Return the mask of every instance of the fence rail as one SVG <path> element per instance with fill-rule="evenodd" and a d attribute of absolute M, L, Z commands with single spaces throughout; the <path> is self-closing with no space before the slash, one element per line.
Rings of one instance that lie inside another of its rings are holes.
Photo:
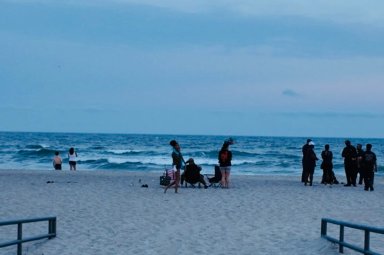
<path fill-rule="evenodd" d="M 370 250 L 370 233 L 384 234 L 384 228 L 378 228 L 361 225 L 325 218 L 321 219 L 321 237 L 335 243 L 339 244 L 339 253 L 344 253 L 344 246 L 355 251 L 362 253 L 366 255 L 381 255 L 377 253 Z M 344 241 L 344 228 L 346 227 L 356 229 L 364 231 L 364 248 L 359 247 Z M 327 223 L 335 224 L 340 226 L 339 233 L 339 239 L 334 238 L 327 235 Z"/>
<path fill-rule="evenodd" d="M 15 225 L 17 225 L 17 239 L 15 240 L 3 243 L 0 243 L 0 248 L 6 247 L 14 245 L 17 245 L 17 255 L 21 255 L 22 253 L 22 244 L 26 242 L 29 242 L 47 238 L 50 239 L 56 237 L 56 217 L 45 217 L 43 218 L 26 219 L 20 220 L 14 220 L 10 221 L 0 222 L 0 226 Z M 42 222 L 43 221 L 48 221 L 48 234 L 45 234 L 37 236 L 26 238 L 23 239 L 23 230 L 22 225 L 26 223 Z"/>

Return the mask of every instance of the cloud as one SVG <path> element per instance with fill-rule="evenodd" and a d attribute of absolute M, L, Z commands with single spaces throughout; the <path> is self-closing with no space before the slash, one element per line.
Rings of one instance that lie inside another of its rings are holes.
<path fill-rule="evenodd" d="M 371 0 L 368 2 L 357 0 L 340 0 L 336 1 L 332 0 L 315 1 L 301 0 L 262 0 L 258 1 L 250 0 L 212 0 L 208 1 L 204 0 L 164 0 L 160 1 L 156 0 L 67 0 L 64 4 L 70 5 L 105 6 L 122 5 L 126 4 L 158 7 L 186 13 L 199 13 L 228 12 L 237 13 L 245 17 L 254 16 L 299 16 L 316 19 L 329 20 L 341 23 L 363 23 L 378 26 L 383 26 L 384 15 L 381 14 L 384 7 L 384 2 L 381 0 Z M 62 0 L 7 0 L 11 3 L 26 3 L 63 4 Z"/>
<path fill-rule="evenodd" d="M 382 119 L 384 116 L 384 114 L 380 113 L 357 112 L 305 112 L 280 112 L 282 113 L 277 113 L 277 115 L 288 117 L 296 117 L 317 118 L 333 118 L 331 119 L 348 118 L 369 119 Z"/>
<path fill-rule="evenodd" d="M 282 95 L 290 97 L 297 97 L 301 95 L 295 91 L 290 89 L 287 89 L 283 91 L 282 94 Z"/>

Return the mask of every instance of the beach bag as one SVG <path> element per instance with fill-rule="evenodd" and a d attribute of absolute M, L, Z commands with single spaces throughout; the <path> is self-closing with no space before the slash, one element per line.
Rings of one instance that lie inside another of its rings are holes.
<path fill-rule="evenodd" d="M 160 176 L 160 185 L 163 186 L 168 186 L 170 184 L 171 180 L 174 180 L 175 178 L 175 174 L 173 169 L 166 169 L 163 174 L 164 175 Z"/>
<path fill-rule="evenodd" d="M 171 178 L 172 177 L 166 176 L 160 176 L 160 185 L 163 186 L 168 186 L 170 184 Z"/>

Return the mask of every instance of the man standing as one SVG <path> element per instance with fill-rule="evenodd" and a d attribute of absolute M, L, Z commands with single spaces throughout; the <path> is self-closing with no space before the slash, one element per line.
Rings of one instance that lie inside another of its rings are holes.
<path fill-rule="evenodd" d="M 312 186 L 313 180 L 314 171 L 316 166 L 316 162 L 318 159 L 314 151 L 314 145 L 315 145 L 311 140 L 308 144 L 308 148 L 306 151 L 305 159 L 304 164 L 304 184 L 306 187 L 308 182 L 309 182 L 309 186 Z"/>
<path fill-rule="evenodd" d="M 374 176 L 374 171 L 378 172 L 377 171 L 377 159 L 375 153 L 371 151 L 372 147 L 371 143 L 366 145 L 366 150 L 363 155 L 363 159 L 362 159 L 364 175 L 365 190 L 368 191 L 368 190 L 372 191 L 374 190 L 373 186 Z"/>
<path fill-rule="evenodd" d="M 361 144 L 357 144 L 356 148 L 357 152 L 357 172 L 359 175 L 359 180 L 358 184 L 361 185 L 363 181 L 363 171 L 362 167 L 363 163 L 362 162 L 362 158 L 364 154 L 364 152 Z"/>
<path fill-rule="evenodd" d="M 306 160 L 307 151 L 309 148 L 309 143 L 313 141 L 311 139 L 307 139 L 306 145 L 305 143 L 302 148 L 302 153 L 303 157 L 302 158 L 302 175 L 301 182 L 306 183 L 304 182 L 308 182 L 308 178 L 306 181 L 305 178 L 305 170 L 304 163 Z"/>
<path fill-rule="evenodd" d="M 343 186 L 352 186 L 350 185 L 356 186 L 357 170 L 357 152 L 355 147 L 351 145 L 351 141 L 347 140 L 345 142 L 346 147 L 344 148 L 342 152 L 342 156 L 344 159 L 344 165 L 347 182 L 348 183 Z"/>

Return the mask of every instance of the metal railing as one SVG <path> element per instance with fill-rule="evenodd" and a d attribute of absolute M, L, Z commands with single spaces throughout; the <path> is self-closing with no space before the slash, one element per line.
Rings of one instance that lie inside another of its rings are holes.
<path fill-rule="evenodd" d="M 345 222 L 326 218 L 322 218 L 321 223 L 321 237 L 326 239 L 334 243 L 339 244 L 339 253 L 344 253 L 344 246 L 355 251 L 362 253 L 366 255 L 381 255 L 377 253 L 370 250 L 370 233 L 384 234 L 384 228 L 377 228 Z M 356 229 L 364 231 L 364 248 L 359 247 L 344 241 L 344 227 Z M 327 235 L 327 223 L 335 224 L 340 226 L 339 235 L 339 239 L 334 238 Z"/>
<path fill-rule="evenodd" d="M 10 221 L 0 222 L 0 226 L 13 225 L 17 225 L 17 239 L 15 240 L 3 243 L 0 243 L 0 248 L 6 247 L 14 245 L 17 245 L 17 255 L 21 255 L 22 253 L 22 243 L 34 241 L 47 238 L 50 239 L 56 237 L 56 217 L 47 217 L 43 218 L 28 219 L 20 220 L 16 220 Z M 23 231 L 22 224 L 27 223 L 41 222 L 42 221 L 48 221 L 48 234 L 45 234 L 37 236 L 27 238 L 23 239 Z"/>

